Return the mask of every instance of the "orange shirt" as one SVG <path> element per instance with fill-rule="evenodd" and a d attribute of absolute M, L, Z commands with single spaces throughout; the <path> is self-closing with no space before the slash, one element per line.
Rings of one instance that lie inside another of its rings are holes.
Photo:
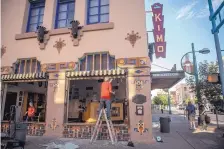
<path fill-rule="evenodd" d="M 29 117 L 33 117 L 35 112 L 35 108 L 33 107 L 29 107 L 28 110 L 28 115 Z"/>
<path fill-rule="evenodd" d="M 110 82 L 103 82 L 101 85 L 101 99 L 111 99 L 111 96 L 112 86 Z"/>

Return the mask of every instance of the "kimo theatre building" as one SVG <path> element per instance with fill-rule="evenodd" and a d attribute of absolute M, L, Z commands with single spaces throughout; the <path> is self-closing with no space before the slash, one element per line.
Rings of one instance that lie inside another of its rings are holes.
<path fill-rule="evenodd" d="M 2 132 L 7 132 L 9 127 L 9 114 L 11 105 L 16 105 L 16 112 L 15 117 L 18 122 L 28 123 L 28 135 L 43 136 L 43 135 L 76 138 L 90 138 L 97 118 L 97 110 L 99 105 L 100 89 L 101 80 L 106 76 L 113 78 L 113 89 L 116 93 L 113 98 L 112 109 L 112 118 L 116 131 L 119 140 L 128 140 L 144 142 L 149 142 L 152 140 L 151 93 L 151 83 L 155 77 L 155 82 L 161 82 L 163 76 L 155 75 L 151 77 L 150 69 L 151 63 L 148 57 L 148 40 L 146 30 L 146 18 L 144 0 L 132 0 L 131 5 L 126 5 L 130 0 L 115 1 L 117 0 L 21 0 L 19 1 L 4 1 L 2 4 L 2 29 L 3 27 L 1 51 L 2 52 L 1 81 L 1 110 L 1 128 Z M 103 127 L 98 139 L 109 139 L 107 127 Z M 35 109 L 35 114 L 27 119 L 28 109 Z M 17 15 L 11 13 L 12 8 Z M 16 20 L 14 24 L 11 20 Z M 133 22 L 133 17 L 136 18 Z"/>
<path fill-rule="evenodd" d="M 150 60 L 146 57 L 122 58 L 117 59 L 108 52 L 98 52 L 94 53 L 86 53 L 76 62 L 53 63 L 41 64 L 36 58 L 22 59 L 17 60 L 11 67 L 2 67 L 2 114 L 2 131 L 5 132 L 8 130 L 8 124 L 10 109 L 10 105 L 16 105 L 16 121 L 28 123 L 28 135 L 37 135 L 60 136 L 72 138 L 83 138 L 87 139 L 91 137 L 98 115 L 98 111 L 100 95 L 100 87 L 103 80 L 106 76 L 113 79 L 112 84 L 115 94 L 112 98 L 112 111 L 111 109 L 112 120 L 119 140 L 138 140 L 139 136 L 144 136 L 145 142 L 152 140 L 151 119 L 151 107 L 150 94 L 151 90 L 150 67 Z M 28 109 L 32 105 L 35 109 L 35 117 L 31 120 L 27 120 L 25 116 Z M 109 139 L 108 128 L 104 125 L 98 139 Z"/>

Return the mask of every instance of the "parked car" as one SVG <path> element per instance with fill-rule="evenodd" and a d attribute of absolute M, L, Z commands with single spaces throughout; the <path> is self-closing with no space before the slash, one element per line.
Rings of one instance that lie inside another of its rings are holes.
<path fill-rule="evenodd" d="M 179 108 L 177 109 L 181 110 L 185 110 L 187 108 L 183 105 L 179 105 Z"/>

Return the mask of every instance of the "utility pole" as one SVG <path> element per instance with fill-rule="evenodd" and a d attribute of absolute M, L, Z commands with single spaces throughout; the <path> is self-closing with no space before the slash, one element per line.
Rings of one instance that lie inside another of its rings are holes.
<path fill-rule="evenodd" d="M 224 23 L 224 18 L 222 21 L 221 18 L 221 13 L 220 15 L 221 10 L 224 6 L 224 0 L 216 11 L 214 14 L 214 12 L 212 2 L 212 0 L 208 0 L 209 9 L 210 13 L 210 20 L 212 23 L 212 34 L 214 34 L 214 37 L 216 49 L 217 56 L 219 67 L 219 71 L 220 75 L 221 85 L 223 98 L 224 100 L 224 72 L 222 56 L 221 51 L 219 39 L 218 32 L 221 27 Z M 219 16 L 220 22 L 221 23 L 217 26 L 215 21 L 217 16 L 218 14 Z"/>

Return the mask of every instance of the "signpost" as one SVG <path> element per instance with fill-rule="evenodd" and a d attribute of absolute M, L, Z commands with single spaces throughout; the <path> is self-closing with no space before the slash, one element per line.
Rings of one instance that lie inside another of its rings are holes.
<path fill-rule="evenodd" d="M 165 30 L 163 24 L 164 26 L 164 16 L 162 14 L 163 9 L 163 5 L 159 3 L 156 3 L 151 6 L 152 8 L 153 17 L 152 18 L 154 28 L 152 32 L 153 32 L 155 42 L 154 44 L 155 48 L 155 52 L 156 58 L 161 58 L 159 57 L 166 58 L 166 49 L 165 34 Z"/>

